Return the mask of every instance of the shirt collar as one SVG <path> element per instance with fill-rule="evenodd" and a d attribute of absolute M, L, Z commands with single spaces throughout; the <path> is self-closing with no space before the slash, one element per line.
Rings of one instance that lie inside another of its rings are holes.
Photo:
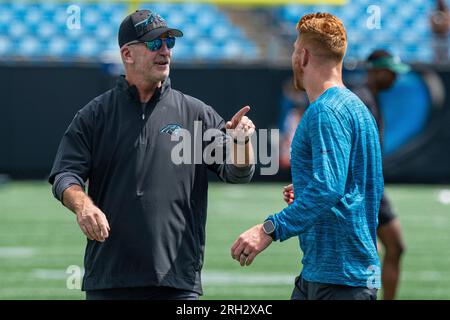
<path fill-rule="evenodd" d="M 130 98 L 139 101 L 139 96 L 137 88 L 135 85 L 130 85 L 126 79 L 125 80 L 125 75 L 121 75 L 117 81 L 117 85 L 116 83 L 117 88 L 126 92 Z M 154 96 L 160 99 L 171 89 L 171 83 L 170 78 L 168 78 L 163 82 L 161 87 L 156 89 Z"/>

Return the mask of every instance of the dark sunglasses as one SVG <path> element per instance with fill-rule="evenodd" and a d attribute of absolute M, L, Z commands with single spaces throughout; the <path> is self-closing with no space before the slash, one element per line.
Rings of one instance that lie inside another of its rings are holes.
<path fill-rule="evenodd" d="M 172 49 L 175 45 L 175 42 L 176 38 L 174 37 L 168 37 L 166 38 L 158 38 L 151 41 L 142 42 L 144 41 L 129 43 L 129 45 L 131 45 L 140 43 L 144 43 L 150 51 L 156 51 L 160 50 L 163 44 L 163 40 L 166 44 L 168 49 Z"/>

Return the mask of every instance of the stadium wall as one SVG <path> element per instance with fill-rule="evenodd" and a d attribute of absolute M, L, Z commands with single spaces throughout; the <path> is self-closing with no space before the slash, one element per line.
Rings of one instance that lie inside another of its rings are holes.
<path fill-rule="evenodd" d="M 112 87 L 117 77 L 109 72 L 111 66 L 92 64 L 68 65 L 54 64 L 7 64 L 0 66 L 0 102 L 0 174 L 6 174 L 17 179 L 41 179 L 47 177 L 60 139 L 76 112 L 93 98 Z M 171 74 L 172 86 L 213 106 L 227 120 L 242 106 L 249 105 L 253 108 L 249 114 L 258 128 L 277 128 L 282 83 L 292 75 L 290 69 L 265 66 L 223 66 L 207 67 L 174 65 Z M 441 100 L 431 98 L 431 112 L 424 130 L 401 148 L 385 158 L 385 182 L 444 183 L 450 183 L 450 101 L 446 96 Z M 433 74 L 442 83 L 444 92 L 450 92 L 450 70 L 424 66 L 418 68 L 419 74 Z M 283 171 L 276 176 L 255 176 L 255 180 L 268 181 L 289 179 L 289 172 Z M 351 79 L 355 71 L 346 71 L 346 78 Z M 433 82 L 428 82 L 429 87 L 434 87 Z"/>

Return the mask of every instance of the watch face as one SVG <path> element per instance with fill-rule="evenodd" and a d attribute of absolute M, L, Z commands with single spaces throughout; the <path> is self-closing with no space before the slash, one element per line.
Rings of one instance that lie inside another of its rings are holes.
<path fill-rule="evenodd" d="M 263 227 L 265 233 L 267 234 L 271 234 L 275 231 L 275 227 L 272 221 L 270 220 L 268 220 L 264 222 Z"/>

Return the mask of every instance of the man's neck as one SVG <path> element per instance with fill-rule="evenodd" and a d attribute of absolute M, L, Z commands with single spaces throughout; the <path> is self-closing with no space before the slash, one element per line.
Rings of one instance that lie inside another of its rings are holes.
<path fill-rule="evenodd" d="M 317 70 L 309 79 L 305 84 L 305 89 L 311 104 L 313 102 L 328 89 L 332 87 L 344 87 L 342 79 L 342 73 L 340 68 L 336 68 L 327 71 Z"/>
<path fill-rule="evenodd" d="M 136 86 L 139 95 L 139 99 L 141 103 L 147 103 L 151 99 L 155 92 L 157 88 L 161 87 L 162 86 L 162 82 L 158 82 L 156 83 L 152 82 L 148 82 L 143 79 L 138 79 L 140 78 L 129 76 L 131 75 L 126 75 L 125 78 L 131 87 L 132 85 Z"/>

